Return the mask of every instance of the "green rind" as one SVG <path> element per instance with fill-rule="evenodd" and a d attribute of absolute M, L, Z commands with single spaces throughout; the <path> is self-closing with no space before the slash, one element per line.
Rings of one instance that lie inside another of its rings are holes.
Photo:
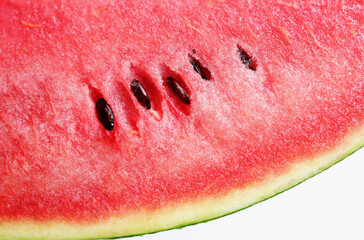
<path fill-rule="evenodd" d="M 187 225 L 182 225 L 175 228 L 167 229 L 162 231 L 166 231 L 178 228 L 182 229 L 182 228 L 194 225 L 201 223 L 204 223 L 212 221 L 238 212 L 253 206 L 257 204 L 265 201 L 276 196 L 289 190 L 297 186 L 315 176 L 321 173 L 335 165 L 343 160 L 361 149 L 364 145 L 364 144 L 355 150 L 331 165 L 321 171 L 316 173 L 308 178 L 304 179 L 296 184 L 273 195 L 269 196 L 250 205 L 232 212 L 214 218 L 208 219 L 204 221 L 192 223 Z M 136 236 L 140 236 L 148 234 L 147 232 L 146 234 L 142 234 L 129 236 L 121 237 L 110 238 L 108 239 L 113 239 L 129 237 Z M 157 231 L 155 232 L 149 234 L 153 234 L 161 231 Z"/>
<path fill-rule="evenodd" d="M 184 227 L 196 224 L 201 222 L 205 222 L 240 211 L 258 203 L 264 201 L 285 191 L 324 171 L 360 149 L 364 146 L 364 126 L 353 132 L 331 151 L 311 159 L 299 160 L 284 175 L 269 177 L 261 182 L 243 189 L 238 189 L 231 192 L 224 197 L 205 199 L 199 201 L 187 203 L 176 203 L 172 206 L 166 206 L 165 208 L 154 211 L 142 211 L 132 215 L 121 218 L 115 217 L 100 223 L 87 225 L 83 224 L 75 225 L 64 223 L 54 223 L 47 225 L 43 225 L 29 221 L 25 222 L 0 223 L 0 239 L 21 239 L 25 240 L 30 239 L 86 239 L 107 238 L 111 239 L 124 237 L 137 236 Z M 297 169 L 299 170 L 299 176 L 307 176 L 300 178 L 291 178 Z M 134 228 L 138 224 L 143 227 L 139 228 Z M 231 210 L 225 210 L 227 206 Z M 34 237 L 37 233 L 38 237 Z M 173 219 L 174 224 L 171 223 Z"/>
<path fill-rule="evenodd" d="M 271 195 L 252 204 L 242 208 L 235 211 L 230 212 L 224 215 L 223 215 L 209 219 L 204 220 L 199 222 L 198 221 L 189 223 L 190 224 L 181 225 L 171 228 L 161 230 L 153 232 L 127 236 L 111 237 L 106 239 L 115 239 L 131 237 L 137 236 L 141 236 L 150 234 L 154 234 L 159 232 L 172 230 L 175 229 L 182 229 L 186 227 L 191 226 L 202 223 L 206 223 L 215 220 L 238 212 L 253 206 L 257 204 L 265 201 L 276 196 L 289 190 L 297 186 L 315 176 L 321 173 L 335 165 L 351 155 L 358 151 L 362 148 L 364 147 L 364 143 L 363 143 L 356 149 L 346 155 L 342 158 L 318 172 L 314 174 L 309 177 L 304 179 L 296 184 L 273 195 Z M 90 240 L 94 240 L 92 239 L 87 239 Z"/>

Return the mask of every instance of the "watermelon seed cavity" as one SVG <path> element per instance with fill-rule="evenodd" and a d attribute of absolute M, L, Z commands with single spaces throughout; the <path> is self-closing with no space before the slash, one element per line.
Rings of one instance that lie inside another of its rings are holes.
<path fill-rule="evenodd" d="M 202 78 L 202 79 L 206 80 L 210 80 L 211 78 L 211 74 L 209 70 L 205 67 L 201 65 L 201 64 L 197 59 L 190 55 L 189 54 L 189 59 L 191 64 L 192 64 L 194 70 L 198 73 L 199 73 Z"/>
<path fill-rule="evenodd" d="M 104 98 L 101 98 L 96 101 L 96 109 L 97 115 L 99 120 L 106 130 L 111 131 L 113 130 L 114 126 L 114 115 L 112 110 L 110 106 Z"/>
<path fill-rule="evenodd" d="M 241 46 L 237 45 L 238 49 L 238 53 L 241 61 L 246 67 L 254 71 L 256 70 L 256 64 L 252 57 L 244 50 Z"/>
<path fill-rule="evenodd" d="M 137 80 L 133 80 L 131 83 L 131 89 L 138 101 L 142 106 L 149 110 L 150 108 L 151 110 L 151 105 L 150 100 L 144 88 L 141 83 Z"/>
<path fill-rule="evenodd" d="M 167 85 L 171 90 L 183 103 L 188 105 L 190 104 L 190 100 L 188 95 L 187 93 L 179 83 L 172 77 L 168 77 L 166 83 Z"/>

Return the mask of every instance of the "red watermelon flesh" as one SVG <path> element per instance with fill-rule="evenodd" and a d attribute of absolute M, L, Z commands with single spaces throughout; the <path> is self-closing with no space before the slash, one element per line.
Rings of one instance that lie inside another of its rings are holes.
<path fill-rule="evenodd" d="M 86 1 L 5 1 L 0 2 L 0 112 L 0 237 L 5 239 L 28 238 L 90 238 L 132 235 L 161 230 L 211 219 L 246 207 L 278 193 L 325 169 L 364 145 L 363 8 L 361 2 L 349 1 L 326 3 L 207 1 Z M 95 105 L 99 98 L 104 98 L 114 113 L 114 128 L 108 130 L 100 123 Z M 143 86 L 150 102 L 150 109 L 139 102 L 131 87 L 135 79 Z M 168 85 L 171 77 L 188 96 L 189 104 L 182 101 Z"/>

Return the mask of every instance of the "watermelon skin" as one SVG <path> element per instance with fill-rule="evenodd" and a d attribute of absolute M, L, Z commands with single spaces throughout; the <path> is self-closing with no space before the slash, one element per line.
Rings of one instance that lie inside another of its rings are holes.
<path fill-rule="evenodd" d="M 21 3 L 5 1 L 1 3 L 1 96 L 8 101 L 1 102 L 1 161 L 1 232 L 3 238 L 82 238 L 133 235 L 186 225 L 217 217 L 251 205 L 291 187 L 334 164 L 363 145 L 363 95 L 361 18 L 362 4 L 351 2 L 330 6 L 296 4 L 261 4 L 206 2 L 107 2 Z M 114 110 L 116 122 L 113 132 L 107 132 L 97 120 L 94 103 L 101 96 L 106 98 Z M 129 83 L 135 78 L 141 79 L 151 96 L 152 110 L 148 112 L 139 104 L 129 90 Z M 191 98 L 191 105 L 182 105 L 165 86 L 164 79 L 170 75 L 182 81 Z M 211 71 L 212 79 L 206 82 L 194 71 L 188 59 L 190 53 Z M 257 64 L 256 72 L 242 65 L 237 52 L 237 44 L 250 53 Z"/>

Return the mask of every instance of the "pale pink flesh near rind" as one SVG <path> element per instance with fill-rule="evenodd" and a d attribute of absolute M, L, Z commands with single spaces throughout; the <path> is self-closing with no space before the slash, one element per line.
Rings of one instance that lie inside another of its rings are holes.
<path fill-rule="evenodd" d="M 140 209 L 161 209 L 168 204 L 222 196 L 234 189 L 256 184 L 272 174 L 283 173 L 300 159 L 305 159 L 329 152 L 355 129 L 361 129 L 364 123 L 363 36 L 363 28 L 360 24 L 363 8 L 360 2 L 346 2 L 333 6 L 261 3 L 249 5 L 244 3 L 196 2 L 127 1 L 116 3 L 100 1 L 57 3 L 29 3 L 3 1 L 0 5 L 0 95 L 2 100 L 0 104 L 0 154 L 2 165 L 0 169 L 0 218 L 2 222 L 26 219 L 42 222 L 57 220 L 85 223 L 103 220 L 115 215 L 124 216 Z M 107 132 L 97 119 L 94 102 L 103 96 L 111 106 L 115 115 L 115 126 L 112 132 Z M 187 89 L 191 102 L 190 106 L 183 104 L 166 88 L 166 79 L 169 75 L 175 78 Z M 130 90 L 130 82 L 139 79 L 150 96 L 151 111 L 141 106 Z M 211 72 L 211 80 L 205 81 L 194 70 L 189 60 L 190 53 Z M 238 52 L 238 45 L 250 54 L 256 63 L 256 72 L 241 64 Z"/>
<path fill-rule="evenodd" d="M 5 240 L 10 239 L 41 239 L 45 238 L 58 239 L 73 239 L 110 238 L 126 236 L 138 235 L 181 227 L 203 221 L 211 220 L 250 206 L 284 191 L 321 172 L 349 155 L 364 145 L 362 140 L 364 135 L 364 128 L 355 131 L 351 136 L 346 137 L 344 141 L 331 151 L 321 155 L 317 158 L 303 159 L 279 176 L 271 176 L 260 182 L 251 185 L 242 189 L 236 189 L 225 195 L 219 196 L 211 196 L 210 198 L 196 199 L 194 201 L 176 202 L 165 205 L 162 209 L 148 210 L 142 209 L 138 212 L 122 216 L 113 216 L 103 221 L 81 223 L 59 221 L 39 222 L 32 220 L 24 219 L 20 222 L 12 221 L 0 224 L 0 237 Z"/>

